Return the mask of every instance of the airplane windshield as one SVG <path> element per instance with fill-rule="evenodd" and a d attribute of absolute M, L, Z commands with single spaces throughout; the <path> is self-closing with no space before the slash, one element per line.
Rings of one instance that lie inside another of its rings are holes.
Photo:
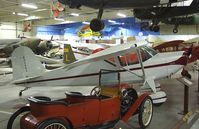
<path fill-rule="evenodd" d="M 150 54 L 152 56 L 156 55 L 157 53 L 155 50 L 147 46 L 144 46 L 143 49 L 149 53 L 147 54 Z"/>
<path fill-rule="evenodd" d="M 137 53 L 135 50 L 134 52 L 130 52 L 120 56 L 118 56 L 120 63 L 121 66 L 127 66 L 135 64 L 138 64 L 139 62 L 137 55 Z M 157 54 L 157 52 L 151 48 L 146 46 L 144 46 L 140 48 L 140 52 L 141 56 L 143 62 L 149 59 L 153 56 Z M 108 61 L 112 63 L 114 63 L 115 62 L 114 58 L 110 58 Z"/>

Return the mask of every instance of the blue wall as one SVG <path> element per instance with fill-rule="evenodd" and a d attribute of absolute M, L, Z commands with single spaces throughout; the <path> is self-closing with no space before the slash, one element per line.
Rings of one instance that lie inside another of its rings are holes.
<path fill-rule="evenodd" d="M 161 34 L 158 32 L 152 32 L 147 29 L 143 30 L 141 30 L 141 24 L 143 23 L 137 22 L 136 23 L 135 18 L 131 17 L 129 18 L 125 18 L 115 19 L 111 19 L 117 22 L 114 24 L 107 21 L 109 20 L 104 20 L 105 26 L 104 30 L 101 32 L 103 35 L 103 37 L 108 37 L 113 35 L 116 36 L 121 36 L 122 33 L 123 35 L 124 36 L 138 36 L 138 35 L 141 31 L 145 37 L 146 36 L 150 34 L 153 35 L 157 35 Z M 60 35 L 73 36 L 77 36 L 77 32 L 86 24 L 82 24 L 82 22 L 79 22 L 75 23 L 63 24 L 55 25 L 51 25 L 37 28 L 37 34 L 42 35 Z"/>

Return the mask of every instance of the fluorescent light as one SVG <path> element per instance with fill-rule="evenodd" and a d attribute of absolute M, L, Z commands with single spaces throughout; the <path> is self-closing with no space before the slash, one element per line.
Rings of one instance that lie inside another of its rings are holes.
<path fill-rule="evenodd" d="M 41 17 L 35 16 L 30 16 L 28 17 L 24 20 L 28 20 L 39 19 Z"/>
<path fill-rule="evenodd" d="M 190 6 L 192 4 L 193 0 L 186 0 L 188 1 L 184 1 L 176 2 L 171 4 L 171 7 L 179 7 Z"/>
<path fill-rule="evenodd" d="M 73 23 L 75 21 L 64 21 L 60 23 L 63 23 L 61 24 Z"/>
<path fill-rule="evenodd" d="M 15 12 L 11 13 L 15 15 L 17 13 Z"/>
<path fill-rule="evenodd" d="M 91 23 L 85 21 L 81 23 L 88 25 Z"/>
<path fill-rule="evenodd" d="M 61 21 L 66 21 L 64 19 L 60 18 L 54 18 L 54 20 Z"/>
<path fill-rule="evenodd" d="M 72 13 L 70 15 L 74 16 L 78 16 L 80 15 L 76 13 Z"/>
<path fill-rule="evenodd" d="M 28 14 L 21 13 L 17 13 L 17 15 L 22 16 L 28 16 Z"/>
<path fill-rule="evenodd" d="M 116 23 L 116 21 L 110 20 L 107 21 L 111 23 Z"/>
<path fill-rule="evenodd" d="M 30 4 L 22 4 L 20 5 L 26 8 L 37 9 L 38 7 L 36 5 Z"/>
<path fill-rule="evenodd" d="M 122 17 L 126 17 L 126 15 L 121 13 L 117 13 L 118 16 Z"/>

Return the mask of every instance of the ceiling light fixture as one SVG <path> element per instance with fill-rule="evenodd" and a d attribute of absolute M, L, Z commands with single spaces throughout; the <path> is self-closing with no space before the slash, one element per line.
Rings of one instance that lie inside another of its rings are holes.
<path fill-rule="evenodd" d="M 91 23 L 85 21 L 81 23 L 88 25 Z"/>
<path fill-rule="evenodd" d="M 21 4 L 21 6 L 26 8 L 37 9 L 38 7 L 36 5 L 30 4 Z"/>
<path fill-rule="evenodd" d="M 64 19 L 60 18 L 54 18 L 54 20 L 61 21 L 66 21 Z"/>
<path fill-rule="evenodd" d="M 118 16 L 122 17 L 126 17 L 126 15 L 122 13 L 117 13 Z"/>
<path fill-rule="evenodd" d="M 30 20 L 39 19 L 41 17 L 35 16 L 30 16 L 25 19 L 26 20 Z"/>
<path fill-rule="evenodd" d="M 116 21 L 110 20 L 107 21 L 111 23 L 116 23 Z"/>
<path fill-rule="evenodd" d="M 17 13 L 17 15 L 22 16 L 28 16 L 28 14 L 21 13 Z"/>
<path fill-rule="evenodd" d="M 71 21 L 67 20 L 69 21 L 60 22 L 63 24 L 73 23 L 75 21 Z"/>
<path fill-rule="evenodd" d="M 75 16 L 79 16 L 79 14 L 77 13 L 72 13 L 69 15 Z"/>

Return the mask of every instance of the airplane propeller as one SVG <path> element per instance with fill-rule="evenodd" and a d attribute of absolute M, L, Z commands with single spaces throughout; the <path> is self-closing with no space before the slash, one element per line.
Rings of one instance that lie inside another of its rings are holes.
<path fill-rule="evenodd" d="M 187 56 L 190 57 L 188 56 L 192 55 L 193 49 L 193 43 L 189 48 L 187 52 Z"/>

